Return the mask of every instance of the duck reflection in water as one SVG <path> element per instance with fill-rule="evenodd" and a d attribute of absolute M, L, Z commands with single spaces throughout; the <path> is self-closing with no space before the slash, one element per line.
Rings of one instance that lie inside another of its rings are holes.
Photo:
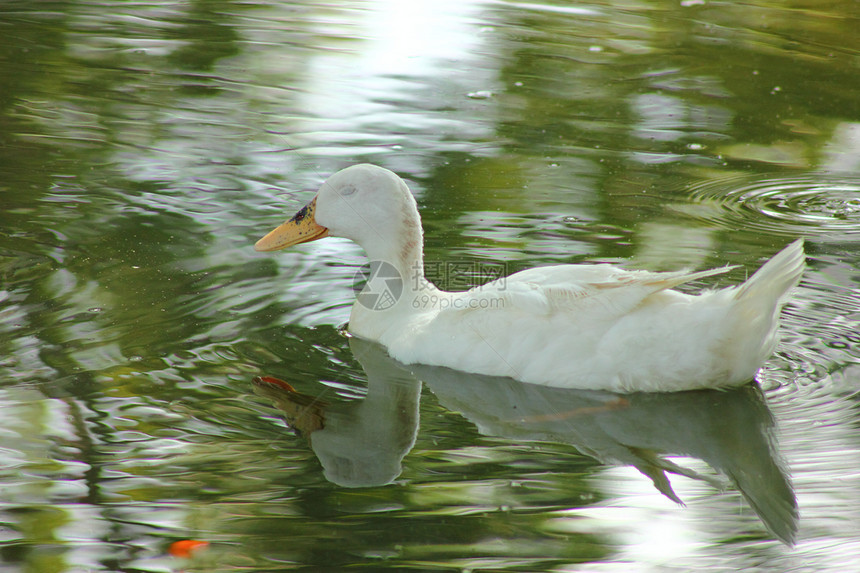
<path fill-rule="evenodd" d="M 351 338 L 350 342 L 352 350 L 361 363 L 368 378 L 368 389 L 366 397 L 359 401 L 329 403 L 297 392 L 286 382 L 267 377 L 258 377 L 253 380 L 255 393 L 273 400 L 275 406 L 283 412 L 289 425 L 306 437 L 323 467 L 326 479 L 338 485 L 346 487 L 368 487 L 391 483 L 401 474 L 401 460 L 413 447 L 418 430 L 421 383 L 415 376 L 387 356 L 382 348 L 374 344 Z"/>
<path fill-rule="evenodd" d="M 671 455 L 699 458 L 732 482 L 772 534 L 785 544 L 794 544 L 798 517 L 796 499 L 788 476 L 779 460 L 772 434 L 774 422 L 759 388 L 753 384 L 729 390 L 699 390 L 686 392 L 617 394 L 603 391 L 570 390 L 522 383 L 511 379 L 465 373 L 442 367 L 403 365 L 391 359 L 380 345 L 352 337 L 349 344 L 369 378 L 365 400 L 330 404 L 298 393 L 287 384 L 271 378 L 254 378 L 255 392 L 270 399 L 284 413 L 289 424 L 306 436 L 329 481 L 348 488 L 390 484 L 401 472 L 403 458 L 413 446 L 418 430 L 421 381 L 425 382 L 444 407 L 460 413 L 477 426 L 481 434 L 519 440 L 567 443 L 603 463 L 631 465 L 648 477 L 663 495 L 682 505 L 666 474 L 677 474 L 719 485 L 719 481 L 678 465 L 663 456 Z"/>

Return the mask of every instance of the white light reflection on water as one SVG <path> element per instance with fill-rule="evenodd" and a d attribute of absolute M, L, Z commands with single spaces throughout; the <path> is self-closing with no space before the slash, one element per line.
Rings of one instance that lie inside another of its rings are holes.
<path fill-rule="evenodd" d="M 294 143 L 308 153 L 320 146 L 330 155 L 332 148 L 346 144 L 341 153 L 348 157 L 407 147 L 414 154 L 417 144 L 428 149 L 475 149 L 462 143 L 491 137 L 494 126 L 492 107 L 485 101 L 477 105 L 467 102 L 468 93 L 495 88 L 497 70 L 492 63 L 493 52 L 483 45 L 493 37 L 491 28 L 483 27 L 477 18 L 483 6 L 482 1 L 426 0 L 403 2 L 395 0 L 378 0 L 369 4 L 356 20 L 351 12 L 340 15 L 349 23 L 342 50 L 321 50 L 309 56 L 309 73 L 298 102 L 307 119 L 305 132 Z M 469 108 L 486 116 L 486 120 L 476 122 L 465 113 Z M 421 172 L 421 161 L 408 163 L 412 173 Z M 416 133 L 425 134 L 421 139 L 403 140 Z M 428 133 L 435 133 L 431 141 L 423 140 Z M 451 112 L 463 108 L 463 116 Z"/>

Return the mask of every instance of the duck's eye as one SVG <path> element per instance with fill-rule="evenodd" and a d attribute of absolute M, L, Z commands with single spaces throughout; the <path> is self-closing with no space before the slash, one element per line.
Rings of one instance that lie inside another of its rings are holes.
<path fill-rule="evenodd" d="M 343 196 L 348 196 L 354 194 L 357 190 L 357 188 L 353 185 L 347 185 L 343 187 L 342 187 L 339 193 Z"/>

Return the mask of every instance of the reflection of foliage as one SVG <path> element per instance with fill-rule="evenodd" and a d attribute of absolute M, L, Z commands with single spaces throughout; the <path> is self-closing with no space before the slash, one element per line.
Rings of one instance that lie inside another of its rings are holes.
<path fill-rule="evenodd" d="M 500 7 L 496 57 L 503 62 L 500 72 L 502 86 L 495 95 L 497 140 L 502 148 L 500 158 L 447 157 L 433 176 L 430 205 L 439 210 L 455 201 L 486 211 L 519 212 L 566 212 L 585 221 L 581 225 L 604 256 L 631 256 L 617 241 L 602 241 L 599 227 L 588 233 L 591 220 L 602 226 L 608 219 L 625 230 L 675 215 L 662 213 L 665 199 L 682 192 L 690 178 L 728 167 L 773 171 L 774 166 L 809 167 L 821 165 L 823 148 L 841 122 L 858 122 L 856 99 L 860 84 L 846 48 L 854 42 L 856 20 L 839 16 L 854 10 L 848 1 L 831 6 L 835 18 L 827 24 L 802 10 L 774 9 L 767 5 L 753 6 L 705 5 L 614 9 L 609 3 L 565 12 L 566 3 L 557 10 L 512 11 Z M 456 241 L 451 235 L 469 228 L 448 228 L 447 242 Z"/>
<path fill-rule="evenodd" d="M 201 71 L 210 71 L 220 59 L 236 55 L 239 51 L 237 44 L 239 37 L 234 27 L 230 22 L 232 16 L 224 10 L 229 3 L 199 1 L 192 3 L 190 12 L 185 16 L 182 28 L 176 31 L 175 37 L 183 42 L 182 46 L 170 53 L 169 60 L 186 69 Z"/>

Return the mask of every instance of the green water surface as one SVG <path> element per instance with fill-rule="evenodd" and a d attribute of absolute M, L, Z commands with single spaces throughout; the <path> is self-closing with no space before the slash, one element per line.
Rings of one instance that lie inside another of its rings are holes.
<path fill-rule="evenodd" d="M 341 2 L 17 0 L 0 4 L 0 572 L 120 571 L 849 571 L 860 553 L 860 442 L 857 398 L 860 382 L 860 7 L 856 1 L 654 1 L 358 0 Z M 424 221 L 428 277 L 455 291 L 534 265 L 606 261 L 654 271 L 739 265 L 707 286 L 737 284 L 790 240 L 805 237 L 809 269 L 783 316 L 783 342 L 754 385 L 731 392 L 625 397 L 544 389 L 437 369 L 409 371 L 343 334 L 363 253 L 345 240 L 330 239 L 273 254 L 253 252 L 253 242 L 304 204 L 330 173 L 357 162 L 373 162 L 400 173 L 415 193 Z M 169 545 L 184 538 L 211 544 L 188 559 L 169 555 Z M 257 381 L 258 375 L 278 378 L 294 388 Z"/>

